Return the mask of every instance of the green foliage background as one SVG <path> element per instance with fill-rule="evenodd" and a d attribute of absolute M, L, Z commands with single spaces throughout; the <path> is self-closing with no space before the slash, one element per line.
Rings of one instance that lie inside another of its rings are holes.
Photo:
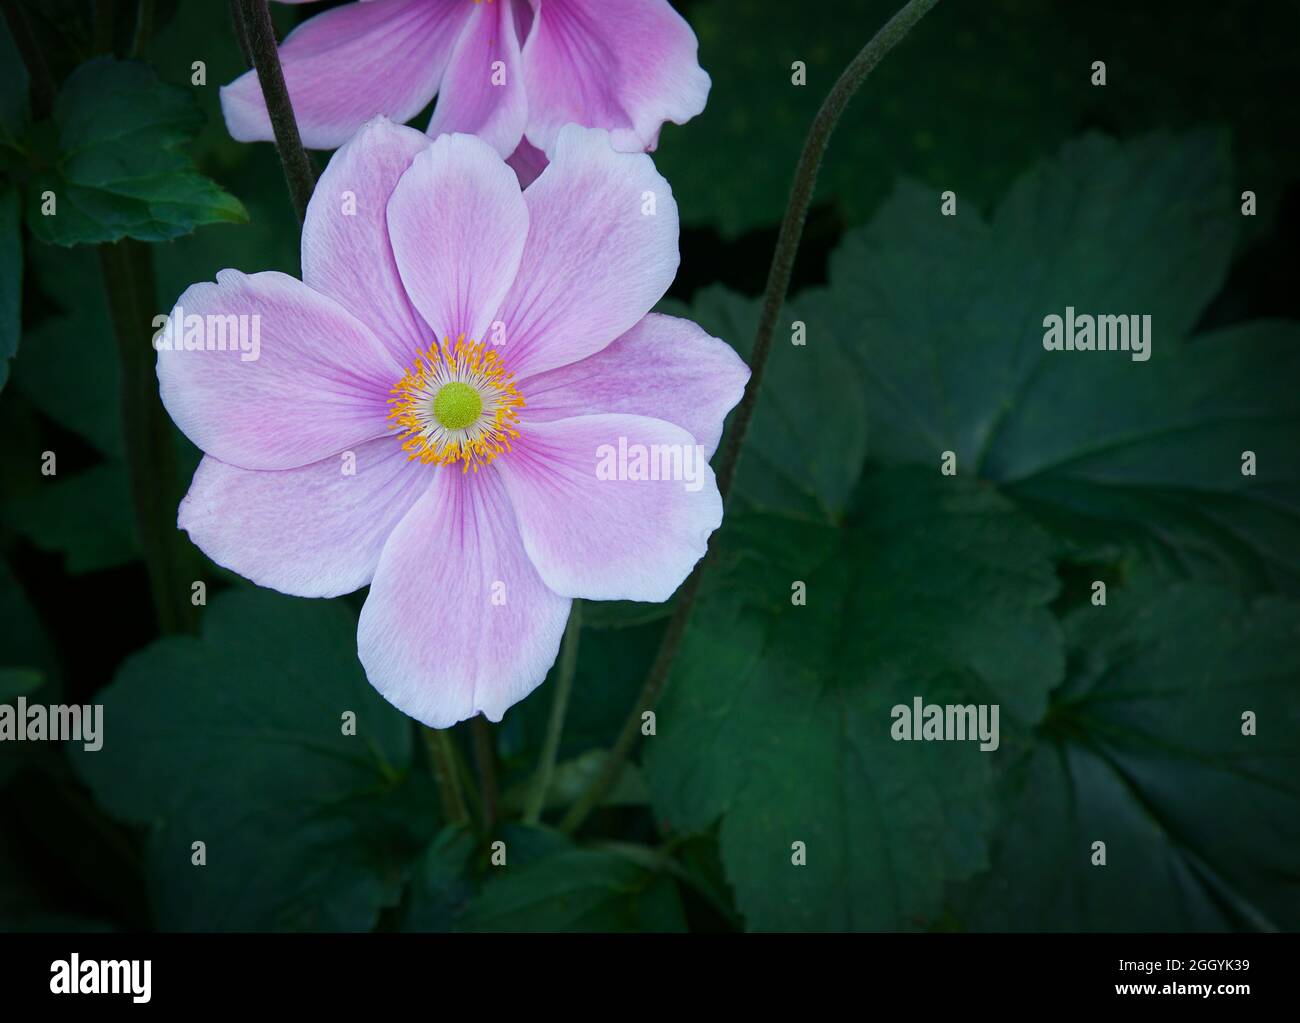
<path fill-rule="evenodd" d="M 1295 5 L 944 0 L 868 82 L 833 138 L 784 320 L 806 324 L 804 347 L 779 332 L 718 554 L 642 756 L 576 837 L 552 827 L 594 772 L 632 706 L 663 631 L 668 607 L 586 604 L 573 695 L 543 826 L 517 823 L 549 714 L 553 679 L 509 712 L 491 736 L 504 819 L 491 830 L 443 826 L 420 731 L 371 691 L 354 655 L 358 596 L 315 602 L 269 593 L 202 561 L 211 596 L 193 636 L 158 636 L 132 510 L 117 351 L 96 245 L 127 237 L 150 243 L 158 310 L 223 267 L 298 273 L 297 228 L 272 146 L 233 143 L 221 123 L 216 88 L 244 69 L 222 3 L 162 3 L 141 64 L 103 57 L 86 3 L 28 5 L 61 91 L 49 120 L 29 118 L 29 84 L 6 33 L 0 38 L 0 701 L 103 702 L 108 740 L 101 752 L 0 744 L 0 928 L 226 930 L 1291 930 L 1300 926 L 1300 305 L 1295 287 L 1300 206 Z M 664 130 L 657 160 L 683 207 L 682 272 L 664 304 L 748 353 L 775 231 L 807 123 L 842 66 L 893 10 L 880 0 L 818 5 L 701 0 L 678 5 L 696 29 L 714 90 L 700 119 Z M 1042 316 L 1064 310 L 1153 315 L 1153 357 L 1042 352 Z M 890 706 L 912 700 L 1000 704 L 1002 747 L 890 741 Z M 168 425 L 185 480 L 198 454 Z M 39 216 L 46 187 L 76 215 Z M 461 726 L 454 739 L 471 776 L 473 737 Z M 939 192 L 957 193 L 958 216 L 939 216 Z M 1107 60 L 1108 85 L 1089 85 L 1092 60 Z M 1257 193 L 1259 216 L 1241 216 L 1241 190 Z M 45 450 L 58 451 L 58 477 L 39 474 Z M 208 866 L 189 865 L 194 840 L 207 842 Z M 807 606 L 790 604 L 791 580 L 807 583 Z M 939 474 L 941 452 L 957 454 L 958 476 Z M 358 736 L 340 735 L 342 712 L 357 714 Z M 494 840 L 506 842 L 508 866 L 490 865 Z M 1108 583 L 1106 606 L 1089 601 L 1094 579 Z M 1256 452 L 1258 475 L 1241 475 L 1242 451 Z M 281 32 L 309 13 L 277 9 Z M 192 61 L 206 62 L 207 85 L 191 86 Z M 794 60 L 807 63 L 807 86 L 790 84 Z M 1109 849 L 1106 868 L 1089 864 L 1097 840 Z M 807 866 L 791 866 L 794 841 L 807 844 Z M 1257 714 L 1258 735 L 1240 734 L 1245 710 Z"/>

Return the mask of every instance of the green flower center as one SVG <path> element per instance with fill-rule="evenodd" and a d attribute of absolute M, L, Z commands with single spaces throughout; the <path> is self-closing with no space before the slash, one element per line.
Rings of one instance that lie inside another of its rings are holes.
<path fill-rule="evenodd" d="M 433 403 L 433 413 L 438 422 L 445 428 L 451 430 L 461 430 L 473 425 L 479 418 L 483 405 L 481 396 L 475 388 L 464 382 L 453 381 L 446 384 L 438 391 Z"/>

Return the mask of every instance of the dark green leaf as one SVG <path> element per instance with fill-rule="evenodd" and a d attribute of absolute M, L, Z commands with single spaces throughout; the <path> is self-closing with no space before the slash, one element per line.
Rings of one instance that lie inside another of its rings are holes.
<path fill-rule="evenodd" d="M 56 700 L 61 689 L 57 681 L 58 672 L 54 654 L 36 611 L 29 601 L 19 581 L 6 562 L 0 560 L 0 622 L 5 623 L 0 635 L 0 703 L 10 702 L 19 696 L 33 696 L 40 700 Z M 39 744 L 5 742 L 0 744 L 0 784 L 9 779 L 28 758 L 37 754 Z"/>
<path fill-rule="evenodd" d="M 1037 721 L 1063 671 L 1062 638 L 1046 607 L 1056 592 L 1051 540 L 995 493 L 933 472 L 897 471 L 869 476 L 846 526 L 839 529 L 770 516 L 733 519 L 722 551 L 731 575 L 696 611 L 645 757 L 658 812 L 671 827 L 700 832 L 721 814 L 720 849 L 747 925 L 760 930 L 910 928 L 926 926 L 938 911 L 945 881 L 972 875 L 984 866 L 989 819 L 990 755 L 973 742 L 917 743 L 891 740 L 892 708 L 921 696 L 927 703 L 1000 703 L 1003 728 Z M 805 842 L 807 866 L 792 866 L 793 842 Z M 807 606 L 792 603 L 794 581 L 807 583 Z"/>
<path fill-rule="evenodd" d="M 155 242 L 183 235 L 202 224 L 248 219 L 241 203 L 195 170 L 180 148 L 192 141 L 203 122 L 193 98 L 180 88 L 160 82 L 145 64 L 98 58 L 79 67 L 66 82 L 55 103 L 54 119 L 60 137 L 58 167 L 35 175 L 27 197 L 29 226 L 38 239 L 62 245 L 114 241 L 127 236 Z M 55 216 L 41 214 L 42 193 L 53 192 L 57 203 Z"/>
<path fill-rule="evenodd" d="M 372 927 L 382 906 L 394 904 L 411 863 L 430 836 L 436 817 L 424 775 L 413 771 L 411 722 L 382 700 L 366 681 L 355 656 L 355 618 L 341 602 L 301 601 L 264 591 L 234 591 L 219 595 L 205 613 L 202 639 L 163 639 L 128 661 L 104 694 L 104 745 L 98 753 L 71 751 L 79 772 L 108 813 L 149 828 L 148 871 L 157 922 L 162 929 L 232 930 L 285 929 L 364 930 Z M 207 866 L 192 866 L 192 842 L 206 842 Z M 343 715 L 356 715 L 356 735 L 343 735 Z"/>
<path fill-rule="evenodd" d="M 26 696 L 41 686 L 44 680 L 43 674 L 39 671 L 31 668 L 19 667 L 0 667 L 0 703 L 7 703 L 19 696 Z"/>
<path fill-rule="evenodd" d="M 491 836 L 491 849 L 477 842 L 473 834 L 463 828 L 443 828 L 425 852 L 414 872 L 400 918 L 400 929 L 404 931 L 441 932 L 460 930 L 468 908 L 479 900 L 486 874 L 490 883 L 508 871 L 513 877 L 539 863 L 574 850 L 571 839 L 548 826 L 530 826 L 507 821 L 498 825 Z M 526 874 L 525 887 L 531 877 L 545 880 L 546 873 Z M 506 865 L 492 862 L 503 850 L 506 857 Z M 504 850 L 495 845 L 502 842 Z"/>
<path fill-rule="evenodd" d="M 1300 923 L 1300 895 L 1294 859 L 1300 829 L 1300 605 L 1270 597 L 1249 601 L 1203 583 L 1169 583 L 1147 578 L 1131 587 L 1110 590 L 1107 606 L 1081 608 L 1069 619 L 1070 671 L 1045 720 L 1003 780 L 1002 820 L 990 874 L 964 892 L 965 924 L 970 929 L 1051 930 L 1156 930 L 1295 929 Z M 1093 866 L 1093 842 L 1105 842 L 1105 866 Z M 1243 735 L 1243 714 L 1255 714 L 1257 735 Z"/>
<path fill-rule="evenodd" d="M 1120 145 L 1098 136 L 1086 137 L 1019 181 L 987 224 L 967 206 L 954 217 L 940 216 L 933 195 L 916 185 L 901 187 L 866 229 L 852 233 L 832 259 L 832 288 L 826 309 L 858 360 L 872 414 L 872 452 L 883 460 L 938 466 L 942 451 L 955 452 L 958 470 L 995 481 L 1063 531 L 1092 542 L 1099 534 L 1156 552 L 1187 573 L 1292 590 L 1300 589 L 1300 413 L 1292 384 L 1300 364 L 1300 327 L 1279 321 L 1243 324 L 1186 340 L 1224 278 L 1239 217 L 1224 140 L 1218 133 L 1199 132 L 1180 137 L 1158 135 Z M 1123 351 L 1044 351 L 1044 318 L 1069 308 L 1081 314 L 1151 315 L 1150 361 Z M 1258 475 L 1242 476 L 1242 453 L 1249 450 L 1258 458 Z"/>
<path fill-rule="evenodd" d="M 43 413 L 62 426 L 78 434 L 104 454 L 120 458 L 124 454 L 120 397 L 120 367 L 105 294 L 98 252 L 90 249 L 68 251 L 35 244 L 29 254 L 35 281 L 61 311 L 45 317 L 25 334 L 23 360 L 16 366 L 15 387 L 27 394 Z"/>
<path fill-rule="evenodd" d="M 65 554 L 69 572 L 93 571 L 125 563 L 139 556 L 123 441 L 119 359 L 105 297 L 98 252 L 90 248 L 66 250 L 36 243 L 28 254 L 41 291 L 62 310 L 49 313 L 25 333 L 23 358 L 15 364 L 14 390 L 23 394 L 53 423 L 77 434 L 106 456 L 104 461 L 77 474 L 66 470 L 65 451 L 57 445 L 59 476 L 42 478 L 37 472 L 41 452 L 53 445 L 42 422 L 34 449 L 28 442 L 23 458 L 24 470 L 0 506 L 0 518 L 40 548 Z M 189 441 L 169 426 L 176 443 L 182 474 L 192 469 L 198 457 Z"/>
<path fill-rule="evenodd" d="M 219 100 L 220 86 L 247 71 L 233 33 L 228 6 L 220 4 L 190 4 L 157 33 L 148 53 L 160 77 L 191 94 L 204 114 L 205 125 L 190 148 L 197 166 L 237 194 L 248 209 L 248 224 L 214 226 L 156 246 L 156 272 L 163 313 L 194 282 L 213 280 L 219 270 L 232 267 L 248 272 L 278 270 L 299 277 L 299 229 L 274 147 L 235 142 L 226 128 Z M 203 60 L 206 68 L 207 85 L 192 85 L 192 60 Z M 292 29 L 294 10 L 273 5 L 278 25 L 285 14 Z"/>
<path fill-rule="evenodd" d="M 834 325 L 823 316 L 826 303 L 820 291 L 808 291 L 787 303 L 777 326 L 759 404 L 751 424 L 737 478 L 737 495 L 752 509 L 817 520 L 839 520 L 860 473 L 867 446 L 867 415 L 861 384 L 836 335 Z M 759 302 L 735 294 L 718 285 L 701 290 L 690 309 L 666 302 L 665 311 L 696 320 L 709 332 L 729 342 L 749 361 L 759 317 Z M 802 323 L 801 345 L 793 343 L 795 322 Z"/>
<path fill-rule="evenodd" d="M 64 554 L 66 571 L 72 574 L 102 570 L 126 563 L 138 557 L 139 549 L 125 464 L 115 461 L 109 461 L 65 478 L 61 476 L 42 477 L 40 486 L 30 493 L 7 500 L 0 509 L 4 523 L 42 549 Z"/>
<path fill-rule="evenodd" d="M 441 829 L 416 867 L 402 916 L 401 929 L 405 931 L 446 933 L 452 930 L 473 894 L 473 887 L 468 878 L 470 860 L 476 850 L 474 836 L 463 827 Z"/>
<path fill-rule="evenodd" d="M 469 905 L 460 927 L 465 930 L 550 932 L 567 931 L 625 932 L 685 931 L 686 923 L 675 884 L 670 877 L 611 852 L 568 848 L 526 865 L 492 867 L 481 894 Z"/>

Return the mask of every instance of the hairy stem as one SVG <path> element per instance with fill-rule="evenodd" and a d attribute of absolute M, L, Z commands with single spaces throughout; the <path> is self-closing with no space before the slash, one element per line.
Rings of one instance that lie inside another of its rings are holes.
<path fill-rule="evenodd" d="M 289 191 L 300 223 L 305 219 L 306 209 L 314 187 L 315 177 L 311 163 L 302 143 L 278 54 L 277 45 L 267 0 L 230 0 L 236 35 L 255 69 L 269 115 Z"/>
<path fill-rule="evenodd" d="M 782 221 L 763 296 L 763 302 L 751 358 L 751 377 L 729 434 L 717 475 L 719 489 L 725 502 L 733 484 L 742 448 L 756 407 L 778 317 L 784 305 L 807 214 L 810 207 L 820 166 L 831 136 L 846 106 L 873 69 L 939 0 L 911 0 L 891 18 L 849 63 L 819 108 L 809 132 L 797 166 L 788 204 Z"/>
<path fill-rule="evenodd" d="M 193 630 L 196 609 L 191 601 L 191 586 L 198 577 L 198 565 L 192 548 L 177 526 L 176 515 L 183 488 L 179 478 L 173 429 L 159 396 L 151 334 L 156 305 L 152 252 L 146 244 L 130 239 L 99 246 L 102 273 L 120 359 L 123 426 L 136 526 L 150 582 L 151 595 L 161 632 L 179 633 Z"/>
<path fill-rule="evenodd" d="M 522 819 L 525 824 L 535 825 L 539 822 L 545 805 L 546 794 L 551 784 L 576 669 L 581 623 L 580 601 L 574 599 L 566 627 L 563 651 L 542 749 Z"/>
<path fill-rule="evenodd" d="M 790 196 L 780 229 L 764 292 L 762 307 L 750 362 L 751 376 L 724 446 L 717 471 L 717 484 L 725 504 L 731 493 L 742 449 L 756 408 L 778 318 L 784 305 L 808 210 L 813 197 L 818 172 L 831 135 L 846 106 L 873 69 L 939 0 L 909 0 L 854 57 L 831 89 L 814 118 L 797 165 Z M 572 834 L 613 787 L 639 736 L 642 715 L 656 705 L 668 681 L 673 662 L 679 650 L 715 544 L 711 536 L 709 550 L 681 588 L 675 608 L 644 685 L 599 775 L 560 821 L 561 830 Z"/>
<path fill-rule="evenodd" d="M 444 821 L 447 826 L 461 826 L 468 823 L 469 817 L 460 783 L 455 754 L 449 731 L 419 726 L 425 743 L 435 784 L 438 790 Z"/>

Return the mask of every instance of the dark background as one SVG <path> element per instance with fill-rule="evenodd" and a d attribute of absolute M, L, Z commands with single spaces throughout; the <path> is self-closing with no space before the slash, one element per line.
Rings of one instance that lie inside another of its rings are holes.
<path fill-rule="evenodd" d="M 365 688 L 351 634 L 361 594 L 325 604 L 269 595 L 204 561 L 203 640 L 160 640 L 132 511 L 116 393 L 122 381 L 97 253 L 24 239 L 21 340 L 0 400 L 0 533 L 5 581 L 0 663 L 41 671 L 41 703 L 106 701 L 108 747 L 84 757 L 52 747 L 0 750 L 0 927 L 115 929 L 1294 929 L 1300 918 L 1300 654 L 1297 421 L 1300 9 L 1294 3 L 1161 3 L 944 0 L 867 82 L 833 138 L 795 270 L 792 313 L 810 325 L 807 350 L 778 342 L 715 582 L 684 650 L 644 766 L 574 841 L 515 823 L 468 835 L 441 828 L 418 734 Z M 892 11 L 890 3 L 805 4 L 696 0 L 675 4 L 696 30 L 713 87 L 706 112 L 686 127 L 665 126 L 656 160 L 682 206 L 681 270 L 665 304 L 746 351 L 792 173 L 808 122 L 841 68 Z M 298 231 L 273 147 L 229 140 L 216 90 L 244 69 L 222 3 L 161 2 L 144 59 L 198 102 L 208 120 L 188 150 L 198 168 L 245 204 L 250 219 L 151 244 L 158 312 L 222 267 L 298 273 Z M 591 608 L 561 754 L 565 797 L 616 734 L 659 642 L 662 609 Z M 1004 747 L 992 757 L 882 741 L 890 705 L 916 694 L 1001 701 Z M 1154 358 L 1061 352 L 1037 370 L 1041 317 L 1071 303 L 1088 312 L 1155 313 Z M 286 737 L 324 729 L 355 704 L 396 772 L 370 787 L 364 764 L 337 769 L 222 718 L 233 706 Z M 97 52 L 94 4 L 61 2 L 26 6 L 57 81 Z M 492 735 L 505 811 L 534 764 L 553 684 L 508 713 Z M 511 850 L 510 878 L 487 864 L 487 842 L 503 835 Z M 212 863 L 195 882 L 188 843 L 208 834 Z M 806 619 L 788 608 L 789 579 L 811 580 Z M 956 451 L 962 470 L 951 485 L 936 471 L 942 449 Z M 327 5 L 275 10 L 281 32 Z M 1111 587 L 1106 619 L 1087 600 L 1094 578 Z M 1261 717 L 1254 745 L 1236 733 L 1245 709 Z M 302 690 L 343 701 L 322 710 L 293 703 Z M 1260 453 L 1259 478 L 1240 477 L 1239 451 Z M 943 189 L 959 195 L 954 223 L 936 216 Z M 43 450 L 59 452 L 57 483 L 37 472 Z M 184 481 L 198 455 L 175 434 Z M 789 866 L 793 840 L 809 843 L 808 867 Z M 1244 188 L 1257 193 L 1258 216 L 1238 215 Z M 190 87 L 191 61 L 207 62 L 207 86 Z M 791 61 L 807 62 L 808 86 L 790 85 Z M 1108 84 L 1090 85 L 1091 61 L 1106 60 Z M 1112 858 L 1104 869 L 1087 861 L 1099 838 Z"/>

